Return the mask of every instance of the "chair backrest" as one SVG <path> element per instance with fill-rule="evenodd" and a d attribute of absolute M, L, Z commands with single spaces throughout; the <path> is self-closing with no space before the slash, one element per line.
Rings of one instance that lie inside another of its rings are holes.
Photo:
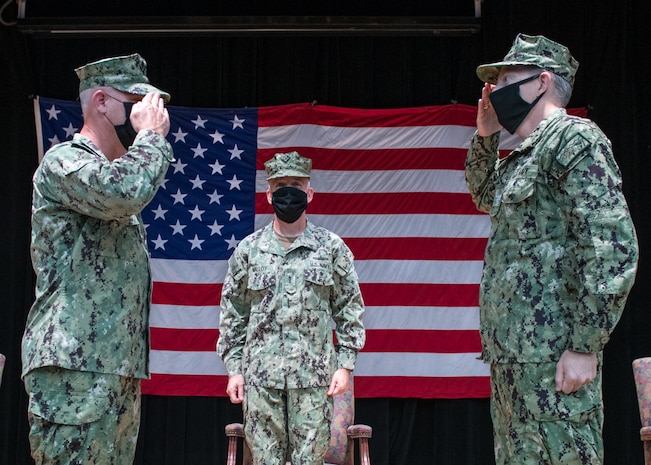
<path fill-rule="evenodd" d="M 633 362 L 633 368 L 634 376 L 638 398 L 638 401 L 642 426 L 651 426 L 651 357 L 635 359 Z"/>
<path fill-rule="evenodd" d="M 333 402 L 333 415 L 331 425 L 331 437 L 328 450 L 325 457 L 326 464 L 345 465 L 351 462 L 353 451 L 348 450 L 348 441 L 347 428 L 354 423 L 354 398 L 353 377 L 351 373 L 350 380 L 349 389 L 345 392 L 334 397 Z"/>
<path fill-rule="evenodd" d="M 640 437 L 643 442 L 643 447 L 646 465 L 651 465 L 651 357 L 647 357 L 634 360 L 633 365 L 634 378 L 636 386 L 641 423 L 642 427 L 640 431 Z"/>
<path fill-rule="evenodd" d="M 2 354 L 0 354 L 0 386 L 2 382 L 2 376 L 5 363 L 5 356 Z"/>

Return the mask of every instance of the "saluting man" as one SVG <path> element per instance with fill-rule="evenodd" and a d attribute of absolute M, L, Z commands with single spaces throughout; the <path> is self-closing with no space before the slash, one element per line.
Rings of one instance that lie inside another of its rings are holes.
<path fill-rule="evenodd" d="M 565 108 L 570 99 L 578 64 L 566 47 L 542 36 L 518 35 L 503 61 L 479 66 L 476 73 L 485 84 L 478 104 L 477 127 L 466 160 L 466 181 L 477 208 L 490 214 L 491 225 L 480 292 L 480 326 L 483 360 L 490 365 L 492 389 L 491 403 L 497 465 L 595 465 L 603 463 L 601 374 L 602 351 L 621 315 L 637 269 L 638 251 L 636 234 L 622 189 L 622 179 L 608 139 L 592 121 L 568 115 Z M 521 144 L 505 158 L 499 160 L 498 147 L 502 128 L 522 138 Z"/>

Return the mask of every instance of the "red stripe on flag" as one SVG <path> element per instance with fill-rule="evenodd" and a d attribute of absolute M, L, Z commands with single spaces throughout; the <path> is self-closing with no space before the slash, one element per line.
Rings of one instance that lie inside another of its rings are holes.
<path fill-rule="evenodd" d="M 485 398 L 490 396 L 490 383 L 488 377 L 384 377 L 354 376 L 354 387 L 356 398 L 421 398 L 425 399 L 442 398 L 456 399 L 463 398 Z M 143 394 L 149 394 L 169 396 L 213 396 L 226 397 L 227 375 L 182 375 L 152 374 L 151 379 L 142 381 L 141 389 Z"/>
<path fill-rule="evenodd" d="M 171 305 L 211 306 L 218 305 L 221 299 L 221 295 L 222 283 L 201 284 L 195 283 L 190 284 L 182 283 L 155 282 L 153 286 L 152 297 L 152 303 L 156 304 Z"/>
<path fill-rule="evenodd" d="M 365 304 L 371 306 L 440 306 L 449 307 L 453 306 L 464 307 L 477 305 L 479 284 L 411 284 L 379 283 L 360 283 Z M 219 305 L 221 288 L 221 284 L 187 284 L 154 282 L 152 302 L 156 304 L 179 305 L 194 305 L 198 306 Z"/>
<path fill-rule="evenodd" d="M 417 237 L 415 238 L 344 238 L 345 242 L 354 254 L 356 260 L 388 259 L 401 260 L 483 260 L 485 250 L 488 238 L 425 238 Z"/>
<path fill-rule="evenodd" d="M 160 374 L 152 373 L 150 380 L 142 380 L 141 385 L 141 390 L 142 394 L 169 396 L 226 396 L 225 392 L 228 378 L 224 375 L 180 375 Z"/>
<path fill-rule="evenodd" d="M 357 193 L 337 193 L 317 192 L 308 208 L 308 213 L 315 214 L 348 215 L 379 214 L 446 214 L 483 215 L 477 209 L 467 193 L 416 192 L 386 193 L 365 193 L 361 195 Z M 268 203 L 266 193 L 256 193 L 256 214 L 273 214 L 273 207 Z"/>
<path fill-rule="evenodd" d="M 183 351 L 190 351 L 213 352 L 216 350 L 216 344 L 219 334 L 219 330 L 210 328 L 192 329 L 166 328 L 152 327 L 150 331 L 151 337 L 151 350 L 158 350 Z"/>
<path fill-rule="evenodd" d="M 409 330 L 381 329 L 371 330 L 367 329 L 366 334 L 367 338 L 363 352 L 397 352 L 448 353 L 481 352 L 480 337 L 476 330 Z M 219 334 L 218 329 L 191 329 L 163 328 L 151 327 L 151 350 L 157 350 L 214 352 Z"/>
<path fill-rule="evenodd" d="M 490 396 L 490 383 L 488 377 L 405 377 L 401 376 L 393 377 L 384 376 L 378 377 L 354 376 L 354 388 L 356 397 L 381 398 L 421 398 L 425 399 L 440 398 L 458 399 L 463 398 L 484 398 Z"/>
<path fill-rule="evenodd" d="M 404 284 L 382 283 L 359 283 L 366 306 L 418 306 L 467 307 L 478 306 L 479 284 L 456 284 L 452 285 L 434 284 Z"/>
<path fill-rule="evenodd" d="M 398 330 L 394 329 L 386 330 L 372 330 L 366 329 L 366 341 L 363 352 L 403 352 L 426 353 L 448 353 L 481 352 L 481 345 L 478 330 Z"/>
<path fill-rule="evenodd" d="M 361 150 L 332 149 L 313 147 L 289 147 L 283 147 L 283 152 L 296 151 L 313 160 L 312 169 L 342 171 L 380 171 L 438 169 L 463 171 L 467 153 L 467 149 L 457 148 L 428 148 Z M 256 170 L 264 170 L 264 162 L 272 158 L 279 149 L 259 149 L 256 164 Z"/>

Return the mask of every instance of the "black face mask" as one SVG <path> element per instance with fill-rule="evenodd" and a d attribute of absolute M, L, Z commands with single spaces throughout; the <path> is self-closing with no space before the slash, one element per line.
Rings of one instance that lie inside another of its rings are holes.
<path fill-rule="evenodd" d="M 277 218 L 286 223 L 292 223 L 298 220 L 302 213 L 307 209 L 308 199 L 307 193 L 297 188 L 289 186 L 278 188 L 273 194 L 272 192 L 272 205 Z"/>
<path fill-rule="evenodd" d="M 120 125 L 114 125 L 114 128 L 119 139 L 123 146 L 127 149 L 132 145 L 137 135 L 137 131 L 133 127 L 130 121 L 130 116 L 131 110 L 134 104 L 133 102 L 122 102 L 124 106 L 125 110 L 126 118 L 124 123 Z"/>
<path fill-rule="evenodd" d="M 540 76 L 539 74 L 524 79 L 494 91 L 490 95 L 490 100 L 496 113 L 499 122 L 509 133 L 514 134 L 517 129 L 527 115 L 543 96 L 545 91 L 531 103 L 525 101 L 520 94 L 520 86 L 523 84 L 533 80 Z"/>

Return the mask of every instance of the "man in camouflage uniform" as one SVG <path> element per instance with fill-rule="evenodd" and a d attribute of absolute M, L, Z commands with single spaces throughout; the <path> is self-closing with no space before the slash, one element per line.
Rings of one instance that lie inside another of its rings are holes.
<path fill-rule="evenodd" d="M 137 54 L 90 63 L 76 70 L 80 83 L 80 99 L 84 120 L 83 129 L 70 140 L 52 147 L 45 155 L 33 178 L 32 259 L 36 275 L 36 299 L 28 316 L 22 345 L 23 377 L 29 398 L 30 444 L 36 464 L 133 464 L 140 419 L 140 378 L 148 377 L 150 273 L 145 233 L 139 213 L 153 197 L 164 178 L 174 152 L 165 138 L 169 130 L 169 116 L 163 104 L 170 96 L 150 85 L 146 73 L 146 62 Z"/>
<path fill-rule="evenodd" d="M 578 64 L 565 47 L 546 38 L 520 34 L 502 62 L 479 66 L 476 73 L 485 84 L 478 106 L 477 131 L 472 140 L 466 163 L 466 181 L 477 208 L 490 214 L 491 226 L 480 293 L 480 326 L 484 361 L 491 364 L 492 404 L 496 465 L 571 464 L 603 464 L 601 373 L 602 351 L 622 312 L 636 273 L 638 254 L 636 235 L 622 190 L 620 173 L 612 153 L 610 141 L 592 121 L 567 115 L 565 109 L 570 97 Z M 524 140 L 506 158 L 498 159 L 498 144 L 502 127 Z"/>
<path fill-rule="evenodd" d="M 333 396 L 346 391 L 359 349 L 364 346 L 365 332 L 361 320 L 364 307 L 351 252 L 339 236 L 309 222 L 305 210 L 315 193 L 309 183 L 311 160 L 292 152 L 276 155 L 265 164 L 269 185 L 266 195 L 275 212 L 273 222 L 242 240 L 229 260 L 229 269 L 224 282 L 221 304 L 220 331 L 217 352 L 224 361 L 229 375 L 227 391 L 233 404 L 243 402 L 245 435 L 256 465 L 284 465 L 287 452 L 293 465 L 322 465 L 329 441 Z M 335 323 L 337 346 L 333 345 L 331 320 Z"/>

